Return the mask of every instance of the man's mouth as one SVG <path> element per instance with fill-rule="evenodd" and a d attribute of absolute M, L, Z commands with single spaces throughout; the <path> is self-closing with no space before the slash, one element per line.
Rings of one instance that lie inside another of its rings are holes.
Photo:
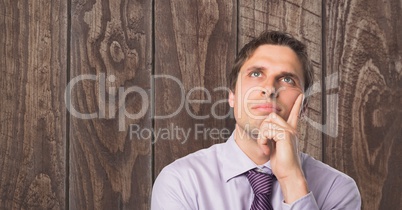
<path fill-rule="evenodd" d="M 251 106 L 251 109 L 254 110 L 255 110 L 266 113 L 270 113 L 274 112 L 277 113 L 281 111 L 281 110 L 276 104 L 270 103 L 266 103 L 262 104 L 259 104 Z"/>

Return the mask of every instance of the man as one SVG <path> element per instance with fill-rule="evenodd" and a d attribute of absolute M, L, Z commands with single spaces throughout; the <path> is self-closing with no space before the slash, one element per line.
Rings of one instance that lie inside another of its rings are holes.
<path fill-rule="evenodd" d="M 177 160 L 163 169 L 156 180 L 153 188 L 151 209 L 155 210 L 164 209 L 176 210 L 181 209 L 227 210 L 264 209 L 344 209 L 349 210 L 360 209 L 361 201 L 358 189 L 353 179 L 321 162 L 305 154 L 297 152 L 297 125 L 299 117 L 305 106 L 303 94 L 312 84 L 312 68 L 304 45 L 289 34 L 276 31 L 267 31 L 244 46 L 237 57 L 229 79 L 230 86 L 229 105 L 234 108 L 234 114 L 236 121 L 236 127 L 230 138 L 225 143 L 213 145 L 209 149 L 204 149 Z"/>

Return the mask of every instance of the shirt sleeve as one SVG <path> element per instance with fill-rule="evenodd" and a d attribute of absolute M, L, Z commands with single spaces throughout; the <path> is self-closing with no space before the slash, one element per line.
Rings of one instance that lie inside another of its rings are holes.
<path fill-rule="evenodd" d="M 282 203 L 281 209 L 284 210 L 319 210 L 316 201 L 312 192 L 309 192 L 308 194 L 302 197 L 291 204 L 287 204 L 284 200 Z"/>
<path fill-rule="evenodd" d="M 189 198 L 185 196 L 189 193 L 186 192 L 185 185 L 178 175 L 175 171 L 164 168 L 158 176 L 154 183 L 152 192 L 151 201 L 151 210 L 188 210 L 193 209 L 189 204 Z"/>
<path fill-rule="evenodd" d="M 281 206 L 282 210 L 344 210 L 361 210 L 361 199 L 359 191 L 357 186 L 354 180 L 349 177 L 341 176 L 333 182 L 329 192 L 325 197 L 326 198 L 321 207 L 318 206 L 312 191 L 291 204 L 288 204 L 283 201 Z"/>
<path fill-rule="evenodd" d="M 306 155 L 303 156 L 303 170 L 304 172 L 312 195 L 311 200 L 315 199 L 318 209 L 323 210 L 361 210 L 361 197 L 355 181 L 349 176 L 329 166 Z M 295 207 L 289 208 L 296 210 L 302 209 L 307 209 L 302 206 Z"/>
<path fill-rule="evenodd" d="M 323 205 L 322 209 L 341 210 L 361 210 L 361 197 L 357 186 L 355 182 L 352 178 L 346 176 L 342 176 L 335 180 L 331 187 L 331 189 L 328 194 L 326 200 Z"/>

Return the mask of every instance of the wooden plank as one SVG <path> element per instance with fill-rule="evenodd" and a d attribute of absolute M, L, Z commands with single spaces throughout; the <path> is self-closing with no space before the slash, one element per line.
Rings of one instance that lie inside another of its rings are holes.
<path fill-rule="evenodd" d="M 66 156 L 65 151 L 66 143 L 66 116 L 63 92 L 66 84 L 67 44 L 67 1 L 55 1 L 39 0 L 37 1 L 0 1 L 0 59 L 0 101 L 1 105 L 0 118 L 1 125 L 0 136 L 0 209 L 65 209 L 66 171 Z"/>
<path fill-rule="evenodd" d="M 149 105 L 150 95 L 150 81 L 152 58 L 152 1 L 111 1 L 99 0 L 83 2 L 73 0 L 71 12 L 72 16 L 71 43 L 71 76 L 70 80 L 71 104 L 69 108 L 71 116 L 70 140 L 70 182 L 69 201 L 70 209 L 149 209 L 149 200 L 152 183 L 151 176 L 151 136 L 141 137 L 137 135 L 132 135 L 130 129 L 139 127 L 150 130 L 151 122 Z"/>
<path fill-rule="evenodd" d="M 322 77 L 321 66 L 321 49 L 322 45 L 321 30 L 321 1 L 309 0 L 305 1 L 299 0 L 284 1 L 284 0 L 275 1 L 255 0 L 239 0 L 239 49 L 254 37 L 258 36 L 263 30 L 281 30 L 290 33 L 307 45 L 308 51 L 313 63 L 314 69 L 314 79 L 315 87 L 310 94 L 306 96 L 309 100 L 308 110 L 303 120 L 299 123 L 300 139 L 299 146 L 301 150 L 320 160 L 322 159 L 322 115 L 323 113 L 322 108 L 321 75 Z"/>
<path fill-rule="evenodd" d="M 327 101 L 327 106 L 331 106 L 333 110 L 331 118 L 339 120 L 333 122 L 333 127 L 338 133 L 338 137 L 325 139 L 325 159 L 327 163 L 351 175 L 356 181 L 362 195 L 363 209 L 402 209 L 401 191 L 402 187 L 402 179 L 400 175 L 402 154 L 402 144 L 400 140 L 402 136 L 402 113 L 400 107 L 402 103 L 402 55 L 402 27 L 401 23 L 402 15 L 402 6 L 400 1 L 396 0 L 378 2 L 374 0 L 344 0 L 342 1 L 327 1 L 326 6 L 326 38 L 327 48 L 326 58 L 327 62 L 326 66 L 328 73 L 339 73 L 339 87 L 332 92 L 339 96 Z"/>
<path fill-rule="evenodd" d="M 162 168 L 176 159 L 194 151 L 207 147 L 215 143 L 224 142 L 231 133 L 234 127 L 234 121 L 224 116 L 229 113 L 229 107 L 227 103 L 228 89 L 225 89 L 227 82 L 227 78 L 234 60 L 236 41 L 236 1 L 216 0 L 209 1 L 199 0 L 180 0 L 164 1 L 160 0 L 155 2 L 155 119 L 155 177 Z"/>

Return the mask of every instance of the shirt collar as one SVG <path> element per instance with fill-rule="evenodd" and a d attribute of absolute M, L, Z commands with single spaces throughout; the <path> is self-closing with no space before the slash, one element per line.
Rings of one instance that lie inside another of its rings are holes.
<path fill-rule="evenodd" d="M 256 165 L 240 148 L 235 141 L 234 136 L 234 131 L 226 142 L 223 148 L 222 155 L 222 175 L 226 182 L 233 178 L 242 174 L 254 168 L 258 168 L 268 173 L 271 171 L 270 161 L 269 161 L 261 166 Z"/>

